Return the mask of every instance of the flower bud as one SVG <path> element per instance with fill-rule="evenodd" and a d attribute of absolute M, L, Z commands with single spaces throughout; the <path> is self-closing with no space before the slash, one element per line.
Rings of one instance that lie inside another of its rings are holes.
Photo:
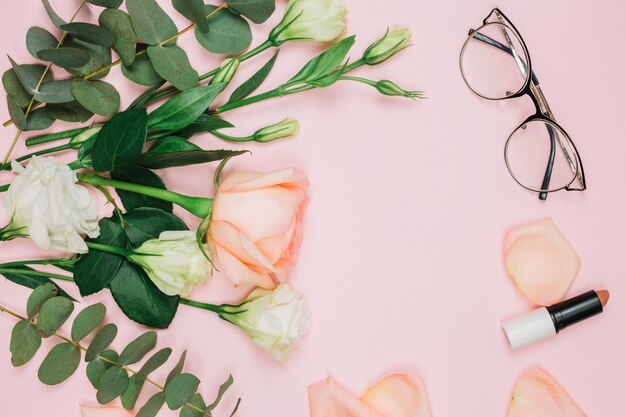
<path fill-rule="evenodd" d="M 347 10 L 340 0 L 290 0 L 283 18 L 279 24 L 271 32 L 269 38 L 273 44 L 278 45 L 288 41 L 307 41 L 330 42 L 335 41 L 348 30 L 347 29 L 344 19 L 347 14 Z"/>
<path fill-rule="evenodd" d="M 80 145 L 93 137 L 97 135 L 104 126 L 103 124 L 97 124 L 75 136 L 70 140 L 70 144 L 72 144 L 74 148 L 78 148 Z"/>
<path fill-rule="evenodd" d="M 210 84 L 227 83 L 231 81 L 239 67 L 240 61 L 236 58 L 228 58 L 222 62 L 220 68 L 216 74 L 211 81 Z"/>
<path fill-rule="evenodd" d="M 287 118 L 278 123 L 261 129 L 254 133 L 253 137 L 256 142 L 264 143 L 274 141 L 279 139 L 288 138 L 295 136 L 299 133 L 299 124 L 297 120 Z"/>
<path fill-rule="evenodd" d="M 408 91 L 403 89 L 396 84 L 391 81 L 387 80 L 382 80 L 376 83 L 376 89 L 382 94 L 389 96 L 400 96 L 409 98 L 413 99 L 418 98 L 423 98 L 422 92 L 418 91 Z"/>
<path fill-rule="evenodd" d="M 397 28 L 390 31 L 388 30 L 384 37 L 383 37 L 368 47 L 363 56 L 364 61 L 369 65 L 377 65 L 387 60 L 408 46 L 411 38 L 411 33 L 408 29 L 402 28 Z"/>

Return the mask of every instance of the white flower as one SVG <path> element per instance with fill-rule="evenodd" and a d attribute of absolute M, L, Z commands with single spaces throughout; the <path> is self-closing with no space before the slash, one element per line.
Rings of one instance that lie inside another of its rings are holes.
<path fill-rule="evenodd" d="M 268 126 L 257 131 L 254 135 L 254 141 L 264 143 L 280 139 L 296 136 L 299 132 L 299 124 L 297 120 L 287 118 L 280 122 L 270 126 Z"/>
<path fill-rule="evenodd" d="M 309 330 L 311 326 L 311 315 L 309 306 L 302 295 L 285 284 L 281 284 L 274 290 L 257 289 L 251 293 L 244 303 L 233 311 L 228 311 L 223 317 L 243 330 L 252 340 L 256 344 L 270 352 L 276 360 L 282 363 L 286 361 L 291 350 L 299 343 L 301 339 Z"/>
<path fill-rule="evenodd" d="M 347 10 L 340 0 L 290 0 L 283 18 L 276 28 L 274 28 L 270 34 L 270 40 L 277 44 L 281 44 L 289 40 L 304 41 L 333 42 L 343 35 L 347 30 L 344 19 L 347 14 Z"/>
<path fill-rule="evenodd" d="M 75 253 L 87 253 L 88 249 L 81 235 L 85 234 L 92 238 L 99 236 L 98 215 L 98 207 L 86 188 L 77 184 L 76 175 L 68 166 L 56 158 L 34 156 L 26 168 L 13 160 L 12 169 L 17 175 L 6 193 L 4 204 L 10 218 L 10 224 L 4 230 L 9 231 L 15 236 L 30 236 L 34 243 L 46 250 L 50 247 Z"/>
<path fill-rule="evenodd" d="M 408 46 L 411 38 L 411 33 L 408 29 L 402 28 L 396 28 L 386 33 L 385 36 L 374 43 L 366 50 L 363 57 L 368 65 L 376 65 L 385 61 Z"/>
<path fill-rule="evenodd" d="M 195 233 L 191 231 L 167 231 L 161 233 L 158 239 L 147 240 L 128 258 L 142 267 L 160 291 L 170 296 L 177 295 L 188 297 L 194 286 L 205 281 L 211 270 L 211 266 L 198 244 Z"/>

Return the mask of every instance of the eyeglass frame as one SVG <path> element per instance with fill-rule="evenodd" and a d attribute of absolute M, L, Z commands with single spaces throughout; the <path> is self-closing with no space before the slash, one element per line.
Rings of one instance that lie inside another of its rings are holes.
<path fill-rule="evenodd" d="M 523 38 L 515 26 L 499 8 L 494 8 L 483 21 L 483 25 L 477 29 L 469 29 L 468 36 L 461 50 L 459 61 L 461 71 L 464 81 L 470 90 L 480 97 L 492 101 L 506 100 L 522 97 L 528 95 L 531 99 L 535 108 L 535 113 L 527 118 L 517 127 L 513 131 L 507 140 L 504 151 L 505 161 L 509 172 L 513 178 L 519 185 L 528 190 L 539 193 L 539 200 L 547 200 L 547 194 L 565 189 L 567 191 L 583 191 L 587 188 L 583 165 L 578 151 L 569 134 L 557 123 L 533 70 L 530 54 Z M 522 74 L 525 78 L 525 82 L 518 92 L 512 93 L 508 92 L 505 97 L 496 98 L 484 96 L 472 88 L 465 75 L 463 67 L 463 58 L 466 47 L 472 38 L 483 42 L 513 56 Z M 550 156 L 540 191 L 534 189 L 522 183 L 515 175 L 510 165 L 508 154 L 508 149 L 512 136 L 529 123 L 537 121 L 544 122 L 550 135 Z M 549 185 L 552 175 L 556 153 L 556 146 L 557 140 L 574 175 L 571 182 L 559 188 L 550 190 Z M 494 24 L 499 25 L 509 46 L 503 44 L 481 33 L 481 29 Z M 514 47 L 509 35 L 504 28 L 511 30 L 515 35 L 523 48 L 528 62 L 523 61 Z M 551 125 L 562 132 L 574 153 L 575 165 L 560 136 Z M 497 22 L 488 20 L 495 15 L 498 20 Z M 571 187 L 577 180 L 580 185 L 579 187 Z"/>

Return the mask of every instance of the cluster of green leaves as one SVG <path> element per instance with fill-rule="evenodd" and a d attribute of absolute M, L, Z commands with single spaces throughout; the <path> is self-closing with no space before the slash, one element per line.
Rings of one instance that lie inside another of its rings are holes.
<path fill-rule="evenodd" d="M 149 379 L 149 375 L 165 364 L 173 353 L 171 348 L 163 348 L 146 359 L 138 372 L 128 367 L 141 361 L 156 347 L 157 335 L 154 331 L 146 332 L 128 344 L 119 354 L 110 347 L 117 335 L 117 327 L 112 322 L 101 327 L 106 311 L 105 305 L 97 304 L 86 307 L 76 315 L 71 327 L 71 338 L 56 333 L 72 314 L 75 305 L 67 298 L 59 295 L 56 287 L 49 282 L 35 288 L 27 302 L 27 317 L 21 318 L 13 328 L 10 341 L 11 360 L 14 367 L 19 367 L 29 362 L 42 345 L 42 339 L 54 336 L 63 340 L 51 349 L 39 367 L 38 378 L 45 385 L 56 385 L 62 383 L 75 373 L 80 364 L 82 352 L 86 363 L 86 376 L 97 391 L 96 397 L 99 404 L 107 404 L 119 397 L 124 407 L 129 410 L 136 408 L 138 397 L 147 381 L 160 389 L 139 409 L 137 417 L 155 417 L 165 404 L 172 410 L 180 410 L 180 417 L 196 417 L 209 416 L 221 400 L 225 391 L 233 384 L 232 376 L 219 388 L 215 401 L 208 406 L 198 391 L 200 380 L 191 373 L 182 373 L 187 352 L 183 353 L 162 386 Z M 84 347 L 81 342 L 95 331 L 94 336 L 88 346 Z M 231 416 L 235 414 L 239 401 Z"/>
<path fill-rule="evenodd" d="M 113 62 L 112 51 L 116 52 L 120 59 L 123 74 L 133 82 L 146 86 L 161 86 L 166 80 L 182 92 L 198 86 L 198 73 L 192 66 L 185 51 L 175 43 L 180 33 L 173 21 L 155 0 L 126 0 L 126 11 L 119 9 L 124 0 L 85 0 L 90 4 L 105 8 L 98 17 L 98 24 L 83 22 L 66 22 L 54 10 L 48 0 L 41 0 L 52 22 L 62 33 L 60 39 L 44 28 L 36 26 L 30 28 L 26 37 L 27 49 L 33 57 L 66 70 L 73 77 L 56 81 L 45 65 L 18 64 L 10 58 L 12 68 L 3 74 L 2 81 L 7 94 L 8 107 L 11 118 L 20 130 L 44 130 L 56 120 L 71 122 L 85 122 L 95 114 L 110 117 L 118 112 L 120 104 L 120 95 L 114 86 L 102 80 L 119 61 Z M 275 11 L 275 0 L 233 0 L 219 7 L 204 4 L 203 0 L 172 0 L 175 9 L 194 23 L 197 41 L 210 52 L 218 54 L 237 54 L 249 47 L 252 38 L 249 20 L 255 23 L 262 23 Z"/>

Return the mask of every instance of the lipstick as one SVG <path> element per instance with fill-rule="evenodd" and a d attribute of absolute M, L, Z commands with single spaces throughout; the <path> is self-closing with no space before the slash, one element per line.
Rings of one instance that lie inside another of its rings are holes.
<path fill-rule="evenodd" d="M 503 324 L 503 328 L 512 349 L 514 350 L 555 335 L 564 329 L 574 324 L 601 313 L 609 300 L 609 292 L 605 290 L 597 291 L 593 290 L 549 307 L 543 307 L 521 316 L 507 321 Z"/>

